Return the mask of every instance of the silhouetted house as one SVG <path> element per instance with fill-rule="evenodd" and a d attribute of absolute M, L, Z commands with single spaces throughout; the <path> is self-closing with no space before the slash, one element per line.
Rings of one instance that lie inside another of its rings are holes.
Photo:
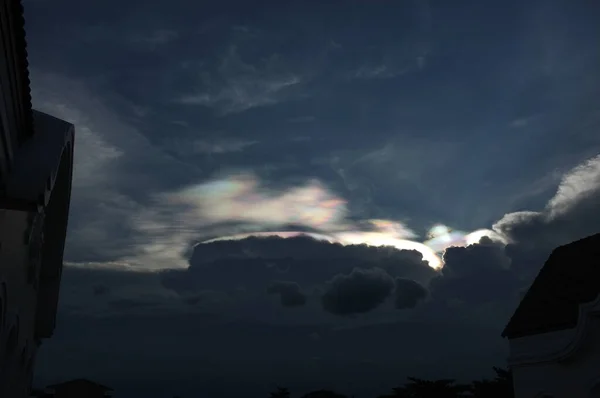
<path fill-rule="evenodd" d="M 529 289 L 503 332 L 503 337 L 508 337 L 510 349 L 509 364 L 513 372 L 515 393 L 516 398 L 532 398 L 536 397 L 595 398 L 600 396 L 600 233 L 555 249 Z"/>
<path fill-rule="evenodd" d="M 44 389 L 41 398 L 101 398 L 112 397 L 113 393 L 112 389 L 103 385 L 84 379 L 78 379 L 48 386 Z"/>
<path fill-rule="evenodd" d="M 36 351 L 42 339 L 50 337 L 54 329 L 61 275 L 72 179 L 74 129 L 72 125 L 48 115 L 32 110 L 30 94 L 24 25 L 23 8 L 19 0 L 0 0 L 0 221 L 0 397 L 20 398 L 28 396 L 31 382 Z"/>

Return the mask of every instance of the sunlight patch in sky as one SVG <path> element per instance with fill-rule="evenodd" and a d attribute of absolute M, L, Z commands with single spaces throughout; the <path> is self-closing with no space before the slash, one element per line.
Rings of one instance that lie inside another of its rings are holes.
<path fill-rule="evenodd" d="M 284 238 L 288 238 L 305 235 L 317 239 L 345 245 L 356 245 L 365 244 L 371 246 L 387 246 L 394 247 L 400 250 L 414 250 L 419 251 L 432 268 L 439 269 L 443 267 L 442 253 L 449 247 L 465 246 L 478 243 L 481 238 L 486 236 L 498 242 L 506 243 L 505 239 L 495 232 L 487 229 L 482 229 L 469 233 L 451 230 L 449 227 L 439 224 L 430 229 L 430 239 L 422 243 L 414 240 L 405 239 L 404 231 L 410 231 L 400 223 L 389 220 L 370 220 L 371 223 L 377 226 L 381 226 L 381 230 L 377 231 L 352 230 L 327 234 L 311 233 L 292 231 L 275 231 L 239 234 L 208 240 L 201 243 L 208 243 L 220 240 L 238 240 L 253 236 L 278 236 Z"/>
<path fill-rule="evenodd" d="M 478 243 L 482 237 L 486 236 L 495 241 L 497 241 L 507 244 L 506 239 L 499 234 L 489 229 L 482 229 L 471 232 L 470 233 L 453 229 L 443 224 L 435 224 L 429 231 L 427 235 L 428 239 L 423 243 L 437 253 L 443 253 L 448 247 L 465 246 Z"/>

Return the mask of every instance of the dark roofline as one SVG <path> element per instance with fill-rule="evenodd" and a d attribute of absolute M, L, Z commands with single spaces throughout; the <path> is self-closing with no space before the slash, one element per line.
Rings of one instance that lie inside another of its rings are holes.
<path fill-rule="evenodd" d="M 7 8 L 10 13 L 9 18 L 10 29 L 14 39 L 14 46 L 15 80 L 18 97 L 16 99 L 21 106 L 21 116 L 22 130 L 19 139 L 19 144 L 30 137 L 34 132 L 32 110 L 32 100 L 30 86 L 30 78 L 25 25 L 24 8 L 21 0 L 6 0 L 6 4 Z"/>
<path fill-rule="evenodd" d="M 13 21 L 19 26 L 14 27 L 21 33 L 16 35 L 17 61 L 21 76 L 21 87 L 23 110 L 24 134 L 26 138 L 34 134 L 32 108 L 32 100 L 30 84 L 31 84 L 30 78 L 27 45 L 25 25 L 24 8 L 21 0 L 18 0 Z"/>
<path fill-rule="evenodd" d="M 4 127 L 0 133 L 0 194 L 2 194 L 2 183 L 11 170 L 14 156 L 20 148 L 34 133 L 34 127 L 32 111 L 32 104 L 27 54 L 24 9 L 21 0 L 2 0 L 0 12 L 0 35 L 2 39 L 0 43 L 0 50 L 2 58 L 0 72 L 3 100 L 2 109 Z"/>
<path fill-rule="evenodd" d="M 580 305 L 594 301 L 600 294 L 600 269 L 595 266 L 597 260 L 600 256 L 600 233 L 558 247 L 554 249 L 518 306 L 502 333 L 502 337 L 510 339 L 575 328 L 578 324 Z"/>

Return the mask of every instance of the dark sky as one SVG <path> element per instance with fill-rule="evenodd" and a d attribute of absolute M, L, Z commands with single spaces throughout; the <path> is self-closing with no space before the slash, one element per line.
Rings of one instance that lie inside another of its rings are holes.
<path fill-rule="evenodd" d="M 125 1 L 25 0 L 25 11 L 34 107 L 76 124 L 76 164 L 57 331 L 38 354 L 37 385 L 83 376 L 117 388 L 117 397 L 228 396 L 262 397 L 279 384 L 298 392 L 325 387 L 366 397 L 403 383 L 406 376 L 470 379 L 488 376 L 492 366 L 504 365 L 508 346 L 500 335 L 519 299 L 553 247 L 600 231 L 600 24 L 600 3 L 593 1 L 552 0 L 260 1 Z"/>

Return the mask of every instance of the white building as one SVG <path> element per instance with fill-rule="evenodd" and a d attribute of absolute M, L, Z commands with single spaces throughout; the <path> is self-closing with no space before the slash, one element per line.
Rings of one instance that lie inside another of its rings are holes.
<path fill-rule="evenodd" d="M 0 397 L 20 398 L 28 396 L 32 377 L 36 351 L 42 339 L 50 337 L 54 329 L 63 259 L 63 253 L 71 191 L 74 127 L 70 124 L 31 109 L 25 40 L 23 9 L 20 0 L 0 0 L 0 86 L 1 90 L 0 103 Z"/>
<path fill-rule="evenodd" d="M 521 302 L 503 333 L 503 337 L 508 337 L 510 350 L 509 365 L 513 371 L 515 398 L 600 398 L 600 233 L 555 249 Z"/>

